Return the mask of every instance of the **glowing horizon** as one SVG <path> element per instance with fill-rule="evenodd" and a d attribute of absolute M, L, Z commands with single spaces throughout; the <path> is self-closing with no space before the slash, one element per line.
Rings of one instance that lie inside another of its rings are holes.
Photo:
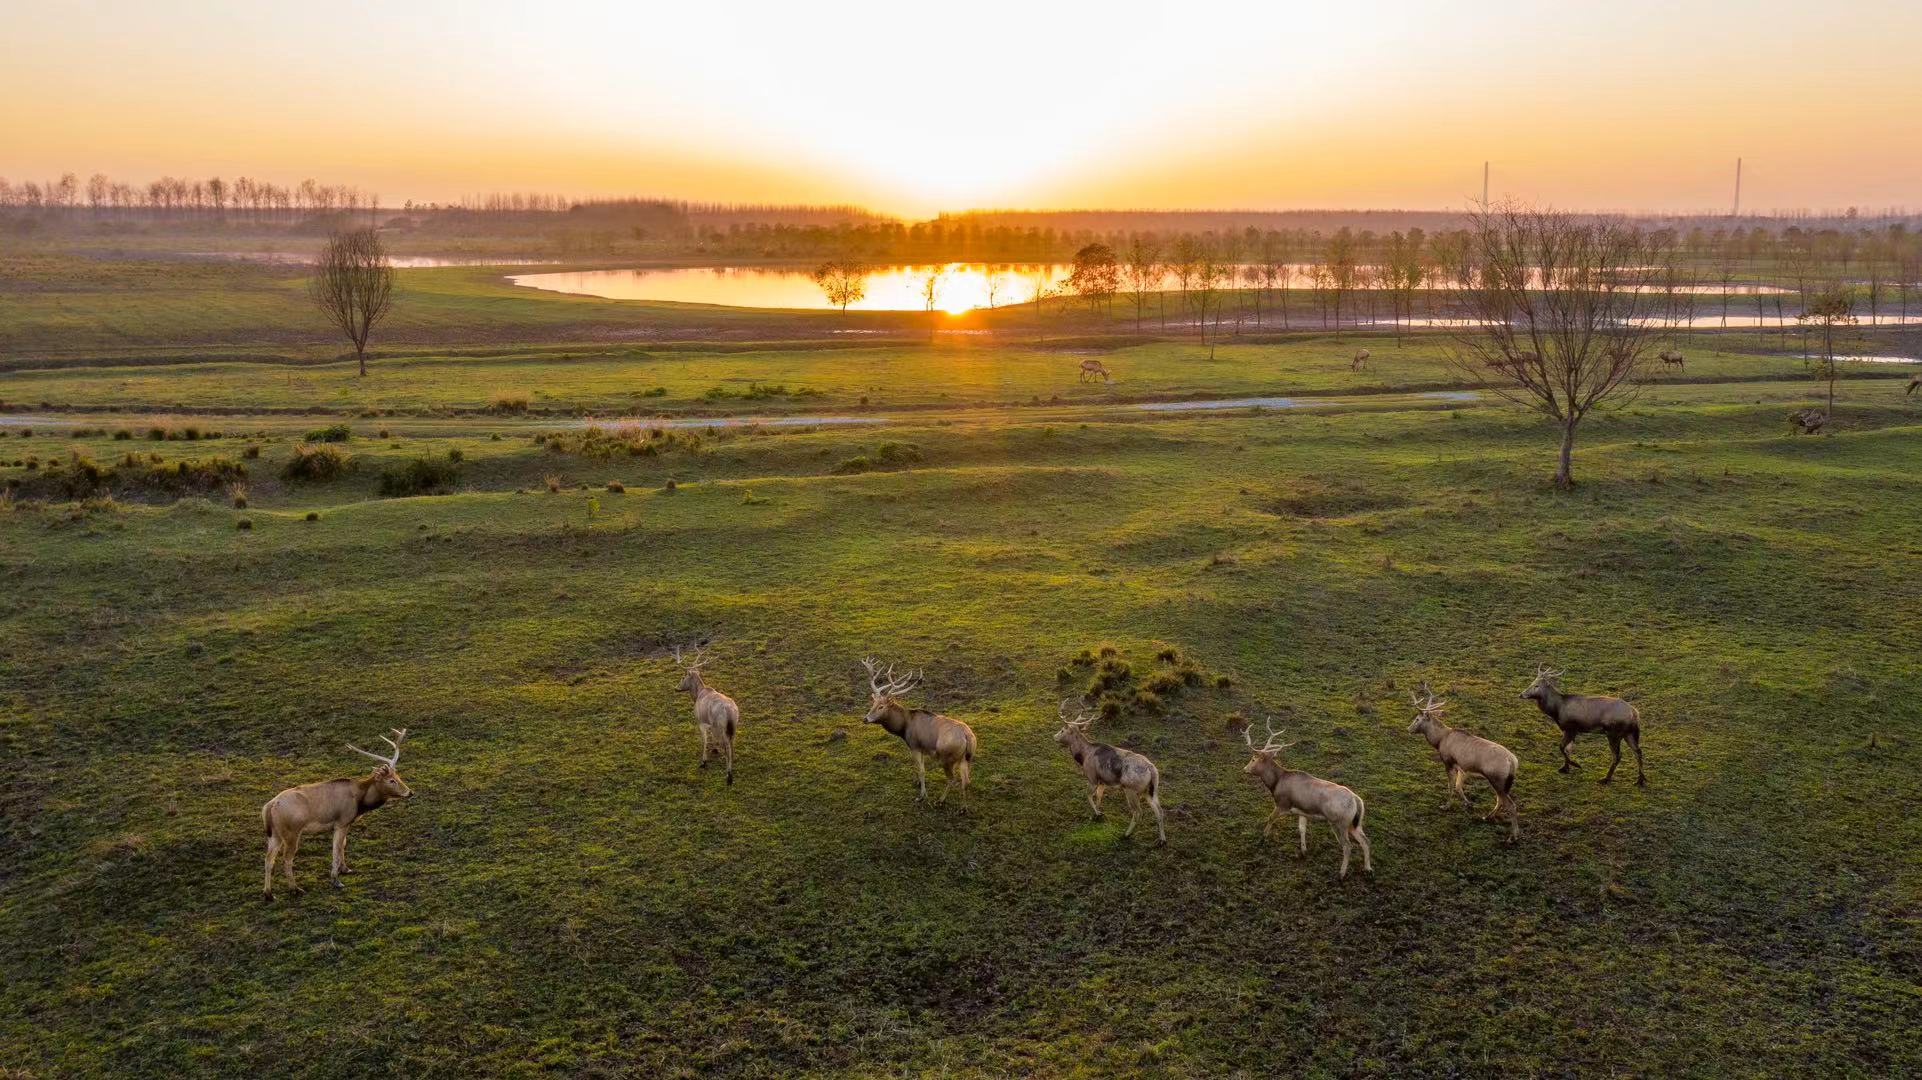
<path fill-rule="evenodd" d="M 1575 15 L 1513 0 L 1462 7 L 1418 0 L 1293 11 L 1260 4 L 1182 12 L 1114 5 L 1093 13 L 995 0 L 955 14 L 860 1 L 831 13 L 739 5 L 647 12 L 596 4 L 545 5 L 537 14 L 500 2 L 301 7 L 206 1 L 180 4 L 20 5 L 0 15 L 11 61 L 1 70 L 0 175 L 17 181 L 100 171 L 128 181 L 167 174 L 351 183 L 393 205 L 514 189 L 584 197 L 638 195 L 721 202 L 849 203 L 911 218 L 971 208 L 1454 209 L 1479 190 L 1482 160 L 1493 161 L 1492 194 L 1574 209 L 1709 210 L 1728 207 L 1734 158 L 1746 158 L 1745 209 L 1873 207 L 1922 203 L 1922 133 L 1906 44 L 1922 36 L 1922 5 L 1840 0 L 1810 25 L 1807 9 L 1768 0 L 1735 11 L 1701 0 L 1631 0 Z"/>

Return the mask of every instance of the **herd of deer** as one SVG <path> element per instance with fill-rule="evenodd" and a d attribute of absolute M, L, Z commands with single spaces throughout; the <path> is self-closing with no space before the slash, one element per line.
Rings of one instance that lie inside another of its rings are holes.
<path fill-rule="evenodd" d="M 332 829 L 331 883 L 338 888 L 346 872 L 346 830 L 357 818 L 413 793 L 396 771 L 406 729 L 393 729 L 387 756 L 347 747 L 380 763 L 366 777 L 327 780 L 282 790 L 261 808 L 267 838 L 263 895 L 271 901 L 276 862 L 282 863 L 288 889 L 299 891 L 293 861 L 303 835 Z M 1298 826 L 1299 858 L 1307 856 L 1310 820 L 1327 821 L 1341 846 L 1340 877 L 1347 877 L 1352 847 L 1359 844 L 1364 871 L 1372 872 L 1371 844 L 1364 830 L 1365 803 L 1352 789 L 1285 766 L 1281 754 L 1295 743 L 1282 743 L 1271 723 L 1263 745 L 1254 745 L 1251 726 L 1242 730 L 1251 755 L 1243 771 L 1260 782 L 1274 804 L 1262 828 L 1264 838 L 1291 814 Z M 870 703 L 864 719 L 904 741 L 916 765 L 917 801 L 927 800 L 926 763 L 932 757 L 947 777 L 939 802 L 958 784 L 964 804 L 979 743 L 973 730 L 961 720 L 904 704 L 900 698 L 919 684 L 919 673 L 899 674 L 870 657 L 862 661 L 869 679 Z M 1482 778 L 1495 793 L 1496 803 L 1484 820 L 1507 813 L 1507 845 L 1520 838 L 1514 790 L 1518 757 L 1502 745 L 1445 723 L 1446 700 L 1437 699 L 1425 683 L 1410 698 L 1415 710 L 1408 732 L 1424 736 L 1445 769 L 1451 794 L 1444 806 L 1471 805 L 1463 786 L 1469 776 Z M 1154 816 L 1158 844 L 1167 842 L 1158 766 L 1141 753 L 1089 739 L 1095 717 L 1061 702 L 1055 741 L 1067 751 L 1088 786 L 1087 803 L 1097 819 L 1109 788 L 1122 792 L 1131 813 L 1125 836 L 1134 834 L 1144 803 Z M 1612 781 L 1625 741 L 1636 754 L 1637 784 L 1644 784 L 1638 710 L 1618 697 L 1563 693 L 1556 683 L 1562 672 L 1542 666 L 1523 694 L 1561 730 L 1562 773 L 1578 766 L 1568 752 L 1578 735 L 1599 732 L 1607 737 L 1614 755 L 1603 783 Z M 705 651 L 672 650 L 681 677 L 677 689 L 690 694 L 701 747 L 700 766 L 721 757 L 731 785 L 741 712 L 733 699 L 705 683 Z"/>

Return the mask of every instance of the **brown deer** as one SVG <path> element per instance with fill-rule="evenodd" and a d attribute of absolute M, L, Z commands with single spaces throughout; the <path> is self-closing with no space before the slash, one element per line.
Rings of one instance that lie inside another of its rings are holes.
<path fill-rule="evenodd" d="M 1637 786 L 1646 786 L 1639 743 L 1639 712 L 1634 706 L 1618 697 L 1561 693 L 1555 682 L 1564 672 L 1540 665 L 1534 680 L 1521 695 L 1522 699 L 1535 701 L 1542 713 L 1550 718 L 1562 732 L 1560 749 L 1565 762 L 1558 771 L 1564 773 L 1580 766 L 1568 753 L 1578 734 L 1600 731 L 1608 737 L 1613 757 L 1610 767 L 1600 783 L 1609 784 L 1621 758 L 1621 744 L 1626 739 L 1637 758 Z"/>
<path fill-rule="evenodd" d="M 697 647 L 691 657 L 684 659 L 681 648 L 677 646 L 673 649 L 674 662 L 685 669 L 677 689 L 691 694 L 697 729 L 701 742 L 700 768 L 705 768 L 712 756 L 718 753 L 724 755 L 726 770 L 726 783 L 731 785 L 734 777 L 734 743 L 739 723 L 739 708 L 732 698 L 706 685 L 701 671 L 706 659 L 705 651 Z"/>
<path fill-rule="evenodd" d="M 919 675 L 913 672 L 897 677 L 891 665 L 884 668 L 872 657 L 861 660 L 870 680 L 871 702 L 864 722 L 880 724 L 889 733 L 902 738 L 914 757 L 919 788 L 918 801 L 926 801 L 925 759 L 932 755 L 942 766 L 947 779 L 940 802 L 944 804 L 949 791 L 958 779 L 964 803 L 977 749 L 976 734 L 963 722 L 922 709 L 910 709 L 896 699 L 919 683 Z"/>
<path fill-rule="evenodd" d="M 1367 363 L 1371 356 L 1370 350 L 1361 347 L 1353 356 L 1351 360 L 1351 371 L 1357 371 L 1366 370 Z"/>
<path fill-rule="evenodd" d="M 1506 809 L 1510 827 L 1506 843 L 1514 843 L 1519 838 L 1518 813 L 1512 790 L 1518 769 L 1518 759 L 1511 751 L 1497 743 L 1451 727 L 1441 719 L 1448 702 L 1436 699 L 1423 682 L 1424 700 L 1411 692 L 1410 696 L 1417 709 L 1408 731 L 1423 735 L 1436 752 L 1446 770 L 1450 787 L 1465 808 L 1472 808 L 1464 790 L 1465 776 L 1474 775 L 1483 778 L 1496 793 L 1496 805 L 1483 819 L 1492 819 Z"/>
<path fill-rule="evenodd" d="M 333 828 L 330 882 L 341 889 L 341 875 L 349 872 L 346 862 L 347 828 L 359 817 L 380 807 L 392 799 L 409 799 L 413 792 L 397 773 L 396 765 L 407 730 L 392 729 L 393 738 L 380 736 L 392 749 L 391 755 L 374 754 L 349 744 L 348 748 L 381 763 L 365 777 L 333 779 L 284 789 L 262 806 L 266 840 L 263 899 L 273 900 L 273 875 L 276 859 L 283 859 L 287 887 L 296 893 L 304 891 L 295 879 L 294 860 L 303 835 Z"/>
<path fill-rule="evenodd" d="M 1309 820 L 1316 817 L 1328 822 L 1338 838 L 1342 853 L 1339 877 L 1345 879 L 1348 872 L 1352 844 L 1360 844 L 1365 871 L 1372 874 L 1371 847 L 1363 828 L 1365 803 L 1352 789 L 1283 766 L 1279 754 L 1295 744 L 1276 744 L 1280 736 L 1270 724 L 1265 744 L 1257 749 L 1252 742 L 1251 726 L 1242 732 L 1252 754 L 1243 772 L 1258 779 L 1271 795 L 1274 806 L 1264 825 L 1263 838 L 1270 836 L 1274 825 L 1288 813 L 1295 815 L 1298 825 L 1299 845 L 1298 860 L 1307 857 Z"/>
<path fill-rule="evenodd" d="M 1073 719 L 1068 716 L 1069 700 L 1062 700 L 1059 712 L 1062 727 L 1054 737 L 1056 742 L 1067 749 L 1089 785 L 1088 801 L 1095 818 L 1102 818 L 1101 801 L 1108 787 L 1123 789 L 1132 817 L 1124 836 L 1131 836 L 1137 826 L 1142 800 L 1146 802 L 1153 812 L 1160 844 L 1166 844 L 1164 816 L 1158 797 L 1160 788 L 1158 769 L 1148 758 L 1139 753 L 1088 740 L 1087 733 L 1096 716 L 1077 712 Z"/>
<path fill-rule="evenodd" d="M 1105 383 L 1111 381 L 1111 373 L 1100 359 L 1090 359 L 1080 361 L 1078 381 L 1090 381 L 1098 377 Z"/>
<path fill-rule="evenodd" d="M 1663 350 L 1658 354 L 1658 358 L 1664 366 L 1664 370 L 1671 368 L 1685 369 L 1685 359 L 1679 351 L 1671 350 Z"/>

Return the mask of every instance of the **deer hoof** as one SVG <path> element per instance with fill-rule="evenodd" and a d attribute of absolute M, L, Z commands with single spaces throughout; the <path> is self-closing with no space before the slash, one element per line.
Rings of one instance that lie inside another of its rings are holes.
<path fill-rule="evenodd" d="M 1638 787 L 1646 787 L 1646 780 L 1645 776 L 1639 776 L 1636 782 Z"/>
<path fill-rule="evenodd" d="M 1567 762 L 1557 770 L 1561 773 L 1569 773 L 1574 766 L 1575 768 L 1573 761 Z"/>
<path fill-rule="evenodd" d="M 340 881 L 338 877 L 334 877 L 330 882 L 333 888 L 337 889 L 344 889 L 344 883 Z"/>
<path fill-rule="evenodd" d="M 264 891 L 263 890 L 262 899 L 265 902 L 271 903 L 275 898 L 274 893 L 270 890 Z"/>
<path fill-rule="evenodd" d="M 734 779 L 734 775 L 731 771 L 726 774 L 726 784 L 731 785 Z"/>
<path fill-rule="evenodd" d="M 1612 783 L 1612 776 L 1606 776 L 1598 781 L 1598 784 L 1605 785 Z"/>

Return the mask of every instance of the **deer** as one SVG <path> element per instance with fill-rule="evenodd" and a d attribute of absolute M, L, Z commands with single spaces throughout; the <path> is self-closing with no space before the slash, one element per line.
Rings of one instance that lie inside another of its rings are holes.
<path fill-rule="evenodd" d="M 1425 700 L 1411 692 L 1410 697 L 1417 710 L 1407 731 L 1423 735 L 1436 752 L 1447 773 L 1450 786 L 1465 808 L 1472 808 L 1464 790 L 1465 776 L 1474 775 L 1483 778 L 1496 793 L 1496 805 L 1482 820 L 1491 820 L 1506 809 L 1510 828 L 1505 844 L 1515 843 L 1519 839 L 1518 814 L 1512 791 L 1518 768 L 1518 758 L 1504 746 L 1450 726 L 1442 719 L 1448 702 L 1436 698 L 1423 682 L 1422 690 Z M 1452 799 L 1444 807 L 1453 807 Z"/>
<path fill-rule="evenodd" d="M 1111 374 L 1109 370 L 1101 360 L 1090 358 L 1080 362 L 1078 381 L 1091 381 L 1098 376 L 1104 383 L 1111 382 Z"/>
<path fill-rule="evenodd" d="M 1264 824 L 1263 838 L 1270 836 L 1276 823 L 1288 812 L 1296 815 L 1299 841 L 1298 861 L 1307 857 L 1309 820 L 1317 817 L 1329 823 L 1340 843 L 1342 852 L 1339 879 L 1345 880 L 1348 873 L 1352 844 L 1360 844 L 1364 871 L 1372 874 L 1371 847 L 1363 828 L 1366 807 L 1361 797 L 1349 788 L 1282 765 L 1280 753 L 1296 744 L 1278 742 L 1281 736 L 1270 723 L 1264 745 L 1257 747 L 1252 743 L 1252 724 L 1242 730 L 1252 755 L 1243 772 L 1258 779 L 1269 792 L 1275 805 Z"/>
<path fill-rule="evenodd" d="M 1905 392 L 1905 397 L 1913 395 L 1919 387 L 1922 387 L 1922 373 L 1912 375 L 1907 384 Z"/>
<path fill-rule="evenodd" d="M 878 724 L 889 733 L 902 739 L 914 757 L 919 788 L 916 802 L 925 802 L 927 798 L 925 759 L 931 756 L 941 764 L 947 779 L 940 801 L 944 805 L 950 790 L 958 780 L 964 804 L 978 745 L 974 731 L 961 721 L 923 709 L 910 709 L 897 699 L 919 684 L 921 676 L 915 671 L 897 677 L 891 664 L 884 668 L 874 657 L 861 660 L 870 681 L 871 702 L 863 722 Z"/>
<path fill-rule="evenodd" d="M 266 837 L 263 898 L 272 902 L 275 861 L 283 859 L 287 887 L 296 894 L 305 891 L 297 882 L 293 863 L 303 835 L 333 828 L 330 881 L 336 889 L 344 887 L 339 877 L 349 872 L 346 861 L 347 828 L 359 817 L 385 805 L 390 800 L 411 798 L 413 793 L 397 772 L 397 762 L 407 729 L 391 729 L 393 737 L 379 736 L 393 749 L 390 755 L 376 754 L 348 744 L 348 749 L 380 762 L 366 777 L 321 781 L 284 789 L 263 805 L 261 813 Z"/>
<path fill-rule="evenodd" d="M 1662 350 L 1658 355 L 1658 359 L 1664 366 L 1664 370 L 1671 367 L 1685 369 L 1685 359 L 1679 351 L 1671 350 Z"/>
<path fill-rule="evenodd" d="M 1059 709 L 1061 727 L 1053 739 L 1067 750 L 1089 785 L 1088 802 L 1096 819 L 1103 817 L 1101 803 L 1106 790 L 1113 786 L 1123 791 L 1132 817 L 1124 836 L 1132 836 L 1138 823 L 1142 801 L 1146 802 L 1154 814 L 1159 844 L 1167 844 L 1164 816 L 1159 800 L 1160 787 L 1158 769 L 1150 759 L 1136 752 L 1089 740 L 1087 734 L 1097 714 L 1079 712 L 1072 720 L 1068 715 L 1070 701 L 1064 698 Z"/>
<path fill-rule="evenodd" d="M 1351 371 L 1356 371 L 1365 370 L 1367 363 L 1371 356 L 1370 350 L 1361 347 L 1353 356 L 1351 360 Z"/>
<path fill-rule="evenodd" d="M 1621 759 L 1621 743 L 1626 740 L 1637 757 L 1638 787 L 1646 784 L 1639 741 L 1639 712 L 1633 705 L 1617 697 L 1597 695 L 1565 694 L 1558 689 L 1557 681 L 1564 672 L 1544 665 L 1539 665 L 1534 681 L 1521 694 L 1521 699 L 1534 701 L 1540 709 L 1562 732 L 1560 749 L 1565 762 L 1558 771 L 1566 774 L 1580 765 L 1568 753 L 1578 734 L 1601 732 L 1608 737 L 1613 757 L 1608 771 L 1599 783 L 1609 784 Z"/>
<path fill-rule="evenodd" d="M 731 785 L 734 778 L 734 742 L 739 724 L 739 709 L 735 700 L 705 684 L 702 672 L 706 659 L 705 649 L 696 647 L 691 657 L 684 658 L 680 646 L 673 648 L 673 661 L 684 669 L 677 690 L 691 694 L 697 729 L 701 742 L 700 768 L 706 768 L 711 758 L 717 753 L 724 756 L 726 771 L 726 784 Z"/>

